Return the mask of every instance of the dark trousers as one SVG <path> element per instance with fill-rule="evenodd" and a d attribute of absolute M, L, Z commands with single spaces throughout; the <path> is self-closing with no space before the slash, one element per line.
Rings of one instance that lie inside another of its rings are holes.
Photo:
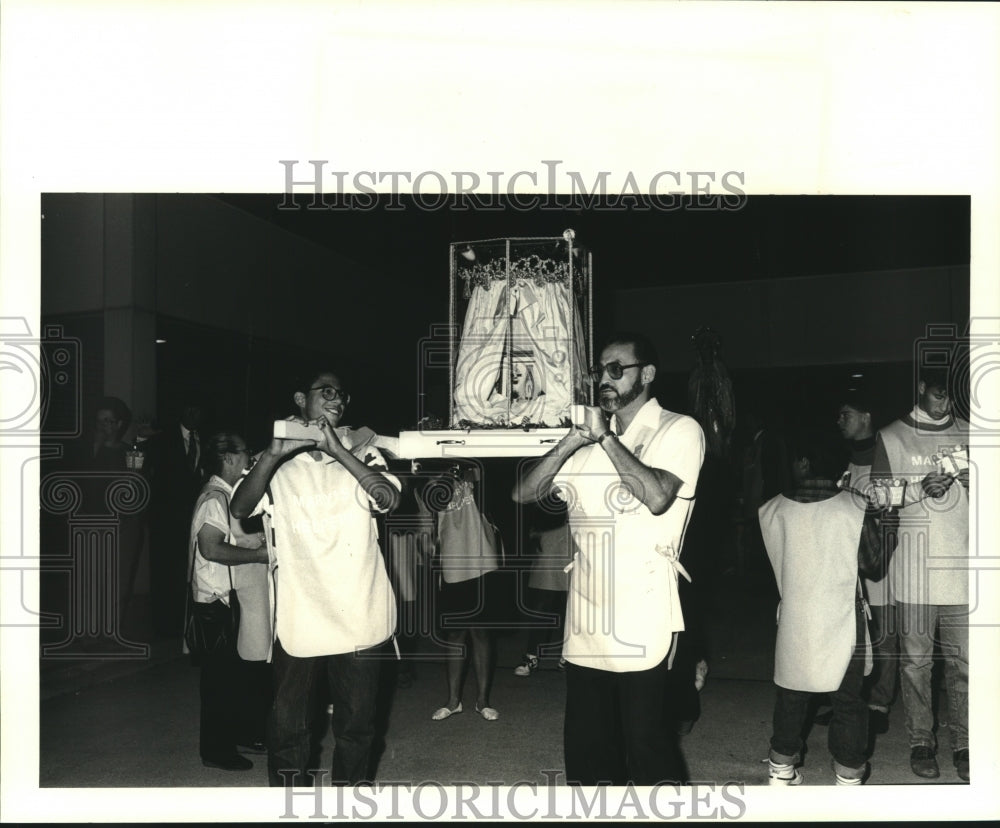
<path fill-rule="evenodd" d="M 240 660 L 238 669 L 239 683 L 237 706 L 238 712 L 237 745 L 251 745 L 258 741 L 265 741 L 267 721 L 273 701 L 273 690 L 272 665 L 264 661 L 249 662 Z"/>
<path fill-rule="evenodd" d="M 233 755 L 238 745 L 250 745 L 264 738 L 267 713 L 270 707 L 271 689 L 270 684 L 271 666 L 265 662 L 246 662 L 239 658 L 236 649 L 232 648 L 203 658 L 200 664 L 200 755 L 208 760 L 224 759 Z"/>
<path fill-rule="evenodd" d="M 200 754 L 203 759 L 218 760 L 229 758 L 235 753 L 240 723 L 238 700 L 242 692 L 239 679 L 241 662 L 234 645 L 230 648 L 201 658 L 200 669 Z"/>
<path fill-rule="evenodd" d="M 352 653 L 303 658 L 290 655 L 275 641 L 273 657 L 275 688 L 274 701 L 268 723 L 268 773 L 270 786 L 306 785 L 311 746 L 312 723 L 316 688 L 320 676 L 325 674 L 329 696 L 334 708 L 332 727 L 335 740 L 331 780 L 333 784 L 351 784 L 365 780 L 370 752 L 375 732 L 376 701 L 383 645 Z"/>
<path fill-rule="evenodd" d="M 896 605 L 889 604 L 884 606 L 871 606 L 872 619 L 869 626 L 873 649 L 874 664 L 872 673 L 866 680 L 868 706 L 888 709 L 894 700 L 897 688 L 900 657 Z"/>
<path fill-rule="evenodd" d="M 526 594 L 527 608 L 537 614 L 543 614 L 551 617 L 547 619 L 532 618 L 529 630 L 526 649 L 526 654 L 542 657 L 550 655 L 561 655 L 567 596 L 567 591 L 539 589 L 529 587 Z"/>
<path fill-rule="evenodd" d="M 830 694 L 832 713 L 828 735 L 828 747 L 838 767 L 837 771 L 863 770 L 866 764 L 868 708 L 862 696 L 865 661 L 865 617 L 860 607 L 855 608 L 856 633 L 855 647 L 844 676 L 837 690 Z M 771 758 L 782 763 L 795 764 L 800 760 L 803 743 L 802 735 L 814 693 L 792 690 L 778 686 L 773 716 L 773 734 L 771 740 Z"/>
<path fill-rule="evenodd" d="M 567 696 L 564 729 L 564 747 L 567 782 L 575 784 L 652 785 L 666 781 L 678 782 L 682 773 L 676 766 L 664 714 L 664 696 L 668 671 L 666 657 L 659 665 L 644 671 L 617 673 L 585 667 L 570 663 L 566 665 Z"/>

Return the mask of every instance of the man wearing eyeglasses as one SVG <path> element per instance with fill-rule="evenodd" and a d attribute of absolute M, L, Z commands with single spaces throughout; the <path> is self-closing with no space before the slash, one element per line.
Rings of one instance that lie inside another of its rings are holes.
<path fill-rule="evenodd" d="M 288 419 L 321 427 L 319 439 L 274 439 L 234 491 L 230 512 L 237 518 L 263 513 L 269 541 L 270 568 L 273 577 L 275 699 L 268 727 L 268 773 L 271 786 L 308 784 L 304 776 L 310 755 L 310 722 L 314 684 L 325 674 L 334 709 L 333 730 L 336 741 L 332 769 L 333 783 L 354 783 L 365 780 L 372 741 L 381 647 L 392 635 L 396 624 L 395 600 L 379 548 L 373 509 L 387 513 L 398 503 L 399 480 L 385 472 L 386 461 L 371 442 L 371 432 L 340 427 L 350 397 L 335 373 L 326 371 L 304 375 L 292 396 L 300 414 Z"/>
<path fill-rule="evenodd" d="M 704 435 L 695 419 L 663 409 L 650 394 L 658 363 L 651 343 L 641 334 L 622 333 L 608 341 L 590 375 L 599 392 L 599 407 L 587 407 L 581 421 L 515 485 L 513 500 L 526 504 L 552 493 L 566 501 L 577 551 L 572 565 L 566 624 L 567 695 L 563 743 L 568 783 L 650 785 L 679 779 L 679 769 L 673 767 L 663 700 L 677 633 L 684 629 L 678 594 L 678 575 L 687 576 L 678 560 L 705 448 Z"/>

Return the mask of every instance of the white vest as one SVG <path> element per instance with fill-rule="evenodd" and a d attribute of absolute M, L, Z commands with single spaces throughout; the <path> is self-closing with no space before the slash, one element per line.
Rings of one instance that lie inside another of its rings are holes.
<path fill-rule="evenodd" d="M 969 564 L 969 495 L 957 480 L 942 498 L 925 497 L 920 483 L 928 472 L 939 470 L 939 461 L 934 457 L 943 451 L 968 442 L 968 425 L 960 420 L 943 429 L 935 430 L 930 426 L 915 428 L 900 419 L 880 431 L 893 477 L 907 480 L 905 507 L 900 510 L 899 538 L 890 569 L 890 587 L 894 600 L 914 604 L 954 605 L 968 603 Z"/>
<path fill-rule="evenodd" d="M 678 560 L 704 453 L 704 438 L 700 426 L 692 418 L 662 409 L 652 398 L 636 415 L 619 441 L 649 467 L 669 470 L 683 481 L 677 498 L 663 515 L 655 515 L 622 485 L 621 478 L 603 448 L 596 444 L 579 449 L 554 479 L 562 498 L 568 502 L 568 516 L 575 548 L 567 601 L 566 639 L 563 652 L 569 663 L 614 672 L 629 672 L 650 669 L 664 660 L 671 648 L 675 632 L 685 629 L 678 594 L 678 575 L 687 576 Z"/>
<path fill-rule="evenodd" d="M 856 603 L 858 576 L 858 551 L 864 514 L 853 495 L 845 491 L 823 501 L 803 503 L 778 495 L 759 508 L 761 530 L 780 594 L 774 680 L 776 684 L 787 689 L 814 692 L 831 692 L 838 689 L 845 674 L 856 643 Z M 866 665 L 866 675 L 872 669 L 869 661 Z"/>

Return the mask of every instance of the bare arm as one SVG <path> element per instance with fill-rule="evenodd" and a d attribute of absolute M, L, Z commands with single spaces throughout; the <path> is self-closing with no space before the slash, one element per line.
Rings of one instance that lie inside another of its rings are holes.
<path fill-rule="evenodd" d="M 662 515 L 672 506 L 684 481 L 671 471 L 648 465 L 640 460 L 620 442 L 616 434 L 607 427 L 600 409 L 596 407 L 587 407 L 584 422 L 575 428 L 586 442 L 597 442 L 612 461 L 624 487 L 654 515 Z"/>
<path fill-rule="evenodd" d="M 683 481 L 670 471 L 649 466 L 640 461 L 621 443 L 612 431 L 600 441 L 603 449 L 607 453 L 620 477 L 623 485 L 632 495 L 646 506 L 653 515 L 662 515 L 673 505 Z"/>
<path fill-rule="evenodd" d="M 266 545 L 253 549 L 238 547 L 225 541 L 225 534 L 216 527 L 207 524 L 202 526 L 198 533 L 198 547 L 201 555 L 208 561 L 228 565 L 251 563 L 268 563 L 268 556 Z"/>
<path fill-rule="evenodd" d="M 590 442 L 577 428 L 568 432 L 557 445 L 526 471 L 515 483 L 512 493 L 513 500 L 518 503 L 529 503 L 542 500 L 551 493 L 553 480 L 557 472 L 576 450 Z"/>

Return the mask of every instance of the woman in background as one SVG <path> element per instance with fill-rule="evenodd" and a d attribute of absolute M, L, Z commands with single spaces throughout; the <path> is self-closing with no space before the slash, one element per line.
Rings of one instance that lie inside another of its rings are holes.
<path fill-rule="evenodd" d="M 248 535 L 234 533 L 231 524 L 229 505 L 234 486 L 248 464 L 249 454 L 245 442 L 238 434 L 222 432 L 213 436 L 204 447 L 205 468 L 210 475 L 196 502 L 190 530 L 189 561 L 193 601 L 204 603 L 220 601 L 228 605 L 230 591 L 245 579 L 237 574 L 238 564 L 260 565 L 261 576 L 266 578 L 267 550 L 263 532 Z M 253 763 L 237 752 L 237 744 L 248 739 L 244 732 L 248 727 L 241 721 L 246 691 L 243 682 L 244 668 L 234 640 L 227 648 L 200 659 L 200 755 L 204 766 L 236 771 L 252 769 Z M 255 619 L 260 611 L 251 599 L 244 613 Z M 249 623 L 241 618 L 241 630 Z"/>
<path fill-rule="evenodd" d="M 493 645 L 489 629 L 485 628 L 486 574 L 499 568 L 497 532 L 483 515 L 476 501 L 474 484 L 479 480 L 478 469 L 455 466 L 449 474 L 428 483 L 423 492 L 424 504 L 437 513 L 437 529 L 439 564 L 441 571 L 440 585 L 437 594 L 437 626 L 450 651 L 447 657 L 448 703 L 431 714 L 433 720 L 440 721 L 463 711 L 462 694 L 466 660 L 470 659 L 476 673 L 477 691 L 475 710 L 485 721 L 497 721 L 500 713 L 488 703 L 493 667 Z"/>

